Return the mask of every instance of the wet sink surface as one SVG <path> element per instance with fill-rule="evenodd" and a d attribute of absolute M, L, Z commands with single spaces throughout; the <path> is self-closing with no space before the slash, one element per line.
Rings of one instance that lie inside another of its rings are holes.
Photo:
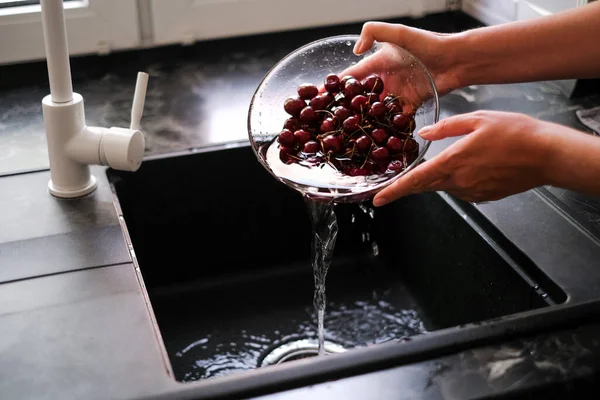
<path fill-rule="evenodd" d="M 127 173 L 108 170 L 127 228 L 175 377 L 179 381 L 203 380 L 259 367 L 267 354 L 290 341 L 316 338 L 316 321 L 312 305 L 313 276 L 310 264 L 311 231 L 307 211 L 300 195 L 273 179 L 258 162 L 249 146 L 243 146 L 147 160 L 136 173 Z M 325 315 L 325 338 L 347 350 L 411 337 L 446 328 L 549 306 L 565 301 L 565 294 L 479 216 L 470 206 L 438 193 L 429 193 L 405 198 L 377 210 L 368 204 L 340 204 L 335 208 L 340 228 L 333 261 L 327 277 L 327 309 Z"/>

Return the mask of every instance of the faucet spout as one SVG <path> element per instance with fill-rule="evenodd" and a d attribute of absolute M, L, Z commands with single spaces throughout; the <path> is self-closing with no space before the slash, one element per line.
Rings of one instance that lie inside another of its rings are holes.
<path fill-rule="evenodd" d="M 64 13 L 63 0 L 41 0 L 42 22 L 49 79 L 52 101 L 56 103 L 65 103 L 71 101 L 73 94 L 66 28 Z"/>

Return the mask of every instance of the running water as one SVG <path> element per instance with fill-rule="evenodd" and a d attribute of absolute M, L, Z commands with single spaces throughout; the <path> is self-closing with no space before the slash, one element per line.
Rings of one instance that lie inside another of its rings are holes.
<path fill-rule="evenodd" d="M 330 201 L 317 200 L 305 195 L 304 199 L 311 219 L 313 233 L 312 244 L 312 262 L 314 274 L 314 285 L 313 303 L 318 319 L 318 333 L 319 355 L 324 355 L 324 316 L 326 304 L 326 298 L 325 287 L 327 272 L 333 257 L 334 249 L 338 231 L 338 226 L 335 211 L 335 203 Z"/>

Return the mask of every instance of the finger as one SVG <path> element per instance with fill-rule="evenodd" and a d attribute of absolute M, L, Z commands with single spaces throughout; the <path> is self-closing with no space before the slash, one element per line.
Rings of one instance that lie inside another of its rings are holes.
<path fill-rule="evenodd" d="M 405 34 L 409 32 L 409 28 L 403 25 L 380 22 L 368 22 L 363 25 L 361 32 L 360 38 L 355 45 L 354 50 L 355 54 L 359 55 L 370 49 L 373 45 L 374 41 L 393 43 L 402 47 L 403 47 Z"/>
<path fill-rule="evenodd" d="M 450 137 L 455 137 L 464 135 L 470 133 L 477 128 L 479 121 L 470 113 L 465 113 L 443 119 L 436 124 L 423 127 L 418 132 L 421 137 L 428 140 L 438 140 Z"/>
<path fill-rule="evenodd" d="M 373 202 L 374 206 L 381 206 L 406 195 L 429 191 L 445 190 L 450 187 L 449 176 L 444 167 L 441 157 L 434 157 L 434 158 L 421 164 L 392 184 L 375 195 Z"/>
<path fill-rule="evenodd" d="M 380 71 L 385 64 L 385 54 L 381 51 L 376 52 L 376 53 L 366 57 L 354 65 L 346 69 L 337 75 L 341 78 L 347 75 L 353 76 L 355 79 L 361 80 L 369 75 L 374 72 Z"/>

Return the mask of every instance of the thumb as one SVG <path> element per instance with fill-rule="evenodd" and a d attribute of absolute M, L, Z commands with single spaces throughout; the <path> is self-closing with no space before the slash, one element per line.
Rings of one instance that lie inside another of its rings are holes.
<path fill-rule="evenodd" d="M 410 28 L 400 24 L 396 24 L 380 22 L 368 22 L 363 25 L 360 37 L 354 48 L 354 53 L 359 55 L 370 49 L 375 41 L 391 43 L 404 47 L 404 43 L 411 42 L 409 37 L 413 31 Z"/>
<path fill-rule="evenodd" d="M 418 133 L 423 138 L 427 140 L 439 140 L 450 137 L 462 136 L 471 132 L 476 128 L 476 119 L 468 114 L 460 114 L 446 118 L 434 125 L 426 126 L 420 129 Z"/>

